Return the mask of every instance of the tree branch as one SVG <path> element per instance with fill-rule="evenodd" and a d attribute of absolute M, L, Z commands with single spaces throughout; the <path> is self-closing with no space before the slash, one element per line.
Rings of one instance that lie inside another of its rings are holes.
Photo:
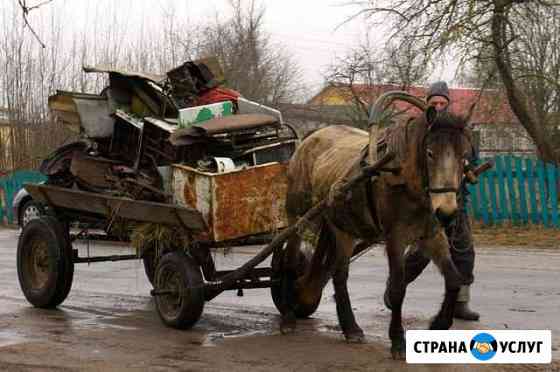
<path fill-rule="evenodd" d="M 38 35 L 30 24 L 27 18 L 29 12 L 53 1 L 54 0 L 46 0 L 33 6 L 29 7 L 26 4 L 26 0 L 18 0 L 18 2 L 21 8 L 23 13 L 23 17 L 25 24 L 25 26 L 29 28 L 31 32 L 44 50 L 46 46 L 41 40 Z"/>

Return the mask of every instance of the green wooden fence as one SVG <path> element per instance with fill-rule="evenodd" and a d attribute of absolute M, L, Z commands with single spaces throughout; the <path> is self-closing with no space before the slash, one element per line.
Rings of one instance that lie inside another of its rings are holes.
<path fill-rule="evenodd" d="M 560 172 L 559 168 L 551 164 L 546 164 L 539 160 L 512 156 L 498 156 L 493 159 L 495 163 L 495 167 L 480 176 L 478 185 L 468 185 L 471 196 L 469 211 L 474 218 L 481 221 L 485 224 L 499 224 L 507 221 L 516 225 L 532 223 L 551 227 L 560 228 L 559 211 L 559 200 Z"/>
<path fill-rule="evenodd" d="M 22 187 L 26 183 L 35 183 L 44 181 L 47 178 L 37 171 L 22 170 L 0 178 L 0 224 L 5 223 L 15 223 L 12 207 L 12 200 L 15 195 Z"/>

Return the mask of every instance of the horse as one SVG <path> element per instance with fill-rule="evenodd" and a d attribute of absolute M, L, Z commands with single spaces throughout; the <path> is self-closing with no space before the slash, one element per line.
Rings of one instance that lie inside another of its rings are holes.
<path fill-rule="evenodd" d="M 298 306 L 312 306 L 320 301 L 322 291 L 328 280 L 332 278 L 339 324 L 347 342 L 364 342 L 364 334 L 355 319 L 347 289 L 349 263 L 357 243 L 368 245 L 385 240 L 389 269 L 389 289 L 392 311 L 389 333 L 392 357 L 396 359 L 404 359 L 406 354 L 405 334 L 402 324 L 402 306 L 406 289 L 404 267 L 404 254 L 407 246 L 417 242 L 437 266 L 445 279 L 445 295 L 440 310 L 430 324 L 430 329 L 448 329 L 452 326 L 454 307 L 462 280 L 451 259 L 448 241 L 443 228 L 454 216 L 457 210 L 457 194 L 464 175 L 466 156 L 472 147 L 470 133 L 465 118 L 449 113 L 438 113 L 431 107 L 417 117 L 395 123 L 385 130 L 384 150 L 396 153 L 394 172 L 383 172 L 354 187 L 343 197 L 334 196 L 341 183 L 357 174 L 366 162 L 383 150 L 370 141 L 370 134 L 364 130 L 342 125 L 331 126 L 316 131 L 303 140 L 290 160 L 287 171 L 288 179 L 286 210 L 289 223 L 294 223 L 319 201 L 327 197 L 329 207 L 318 221 L 314 223 L 318 236 L 316 247 L 304 273 L 298 268 L 302 241 L 302 234 L 294 234 L 288 240 L 282 257 L 287 283 L 283 284 L 281 331 L 285 333 L 295 330 Z"/>

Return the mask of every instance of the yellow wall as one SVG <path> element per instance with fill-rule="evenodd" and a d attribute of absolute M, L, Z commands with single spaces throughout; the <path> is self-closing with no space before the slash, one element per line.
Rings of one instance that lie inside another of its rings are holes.
<path fill-rule="evenodd" d="M 309 104 L 314 105 L 347 105 L 351 103 L 351 99 L 352 95 L 348 92 L 348 88 L 332 87 L 325 88 L 309 101 Z"/>

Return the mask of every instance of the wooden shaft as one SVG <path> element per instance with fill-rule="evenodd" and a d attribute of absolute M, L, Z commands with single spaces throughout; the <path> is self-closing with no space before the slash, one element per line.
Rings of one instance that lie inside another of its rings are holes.
<path fill-rule="evenodd" d="M 477 184 L 478 182 L 478 176 L 484 172 L 490 169 L 494 166 L 493 162 L 489 161 L 482 164 L 476 168 L 474 169 L 470 169 L 465 172 L 465 176 L 468 182 L 472 184 Z"/>

